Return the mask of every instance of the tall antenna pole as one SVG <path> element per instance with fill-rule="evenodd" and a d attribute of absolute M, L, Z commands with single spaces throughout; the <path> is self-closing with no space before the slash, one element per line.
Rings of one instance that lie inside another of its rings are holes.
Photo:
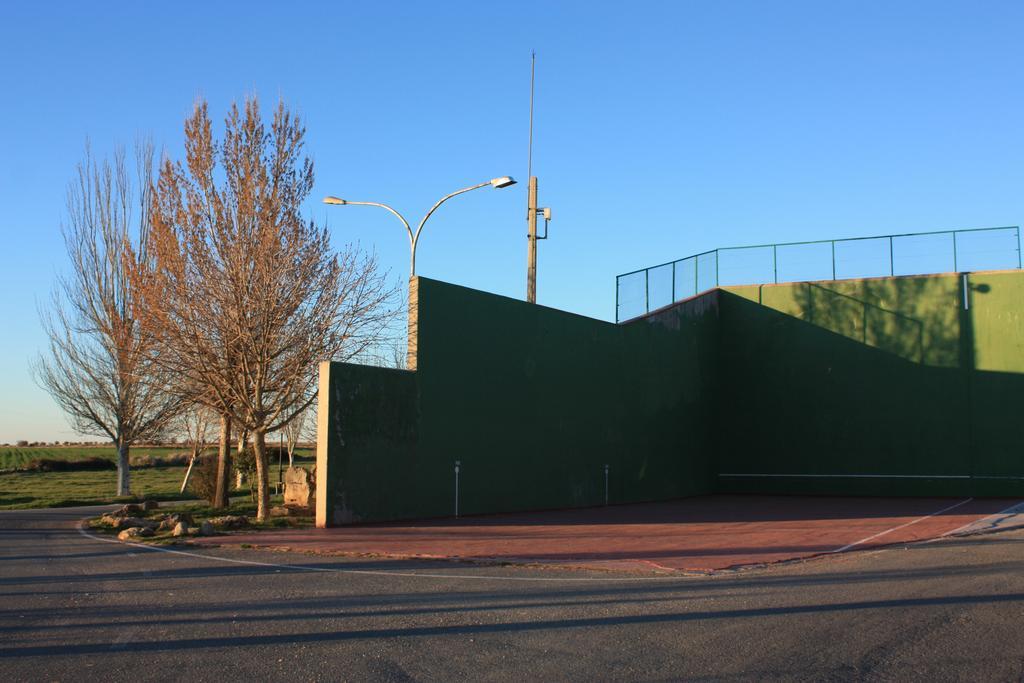
<path fill-rule="evenodd" d="M 534 97 L 535 69 L 535 51 L 531 51 L 531 75 L 530 98 L 529 136 L 528 153 L 528 178 L 532 176 L 532 153 L 533 131 Z"/>
<path fill-rule="evenodd" d="M 527 218 L 528 226 L 527 290 L 526 299 L 528 303 L 536 303 L 537 232 L 537 178 L 532 175 L 532 154 L 534 99 L 535 69 L 535 51 L 531 51 L 530 122 L 529 127 L 528 175 L 529 181 Z"/>

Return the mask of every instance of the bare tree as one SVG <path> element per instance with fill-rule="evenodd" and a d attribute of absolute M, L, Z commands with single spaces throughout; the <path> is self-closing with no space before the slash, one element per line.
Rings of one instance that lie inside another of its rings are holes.
<path fill-rule="evenodd" d="M 162 339 L 161 359 L 191 386 L 203 386 L 210 406 L 251 433 L 257 479 L 257 517 L 262 520 L 269 516 L 268 467 L 265 436 L 287 425 L 315 400 L 317 363 L 322 359 L 350 359 L 377 343 L 395 314 L 390 304 L 394 294 L 373 258 L 352 247 L 334 254 L 326 230 L 301 218 L 300 206 L 313 187 L 313 164 L 302 156 L 304 127 L 280 104 L 268 129 L 264 124 L 256 99 L 231 107 L 222 141 L 214 141 L 205 102 L 199 104 L 185 126 L 186 163 L 163 163 L 157 187 L 151 241 L 156 266 L 146 279 L 147 326 Z"/>
<path fill-rule="evenodd" d="M 289 467 L 294 467 L 294 453 L 297 446 L 303 437 L 308 416 L 314 411 L 312 404 L 309 408 L 296 414 L 290 422 L 286 424 L 283 428 L 285 439 Z"/>
<path fill-rule="evenodd" d="M 123 148 L 115 151 L 112 162 L 94 160 L 89 145 L 67 194 L 67 222 L 61 227 L 71 267 L 69 274 L 59 277 L 48 307 L 40 309 L 41 322 L 50 343 L 32 367 L 37 382 L 64 410 L 77 433 L 110 438 L 117 450 L 117 495 L 130 495 L 129 449 L 134 442 L 156 439 L 179 408 L 179 400 L 165 391 L 166 379 L 155 360 L 152 339 L 143 332 L 135 316 L 136 296 L 128 278 L 129 258 L 139 265 L 149 262 L 150 194 L 153 159 L 153 146 L 147 142 L 136 144 L 136 179 L 132 178 Z M 132 250 L 132 241 L 141 246 Z"/>

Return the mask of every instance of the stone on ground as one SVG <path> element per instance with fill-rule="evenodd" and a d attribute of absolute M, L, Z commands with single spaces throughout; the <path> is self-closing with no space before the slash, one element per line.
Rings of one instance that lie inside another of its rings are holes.
<path fill-rule="evenodd" d="M 121 507 L 109 514 L 115 517 L 128 517 L 144 513 L 145 511 L 141 505 L 133 504 L 123 504 Z"/>
<path fill-rule="evenodd" d="M 146 527 L 136 527 L 138 526 L 124 529 L 118 535 L 118 539 L 122 541 L 151 536 L 153 535 L 153 529 Z"/>
<path fill-rule="evenodd" d="M 100 522 L 110 527 L 119 528 L 122 518 L 116 516 L 110 513 L 108 513 L 101 516 Z"/>
<path fill-rule="evenodd" d="M 300 508 L 315 508 L 315 495 L 316 487 L 314 474 L 301 467 L 289 467 L 286 471 L 284 477 L 285 488 L 284 497 L 284 506 L 289 508 L 293 507 Z"/>
<path fill-rule="evenodd" d="M 156 528 L 160 525 L 156 520 L 134 517 L 116 518 L 109 520 L 105 516 L 102 521 L 108 521 L 113 528 L 120 530 L 129 528 L 138 527 L 146 528 L 151 530 Z"/>
<path fill-rule="evenodd" d="M 210 524 L 219 529 L 223 529 L 230 530 L 244 528 L 249 526 L 249 522 L 248 518 L 242 515 L 224 515 L 226 516 L 213 517 L 208 520 Z"/>
<path fill-rule="evenodd" d="M 185 522 L 186 526 L 193 524 L 193 519 L 191 515 L 185 511 L 181 513 L 173 513 L 165 515 L 160 522 L 159 527 L 160 530 L 172 530 L 181 522 Z"/>

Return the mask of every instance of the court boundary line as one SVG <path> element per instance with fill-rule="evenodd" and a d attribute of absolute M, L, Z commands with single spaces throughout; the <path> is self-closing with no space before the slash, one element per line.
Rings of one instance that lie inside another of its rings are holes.
<path fill-rule="evenodd" d="M 282 564 L 225 557 L 119 540 L 115 538 L 107 538 L 93 534 L 85 530 L 87 519 L 82 519 L 76 527 L 80 535 L 91 540 L 171 554 L 242 565 L 265 567 L 271 569 L 283 569 L 330 573 L 391 577 L 441 579 L 493 581 L 544 582 L 633 582 L 673 580 L 678 581 L 697 578 L 705 574 L 678 572 L 671 576 L 587 577 L 534 577 L 488 576 L 461 574 L 440 574 L 400 571 L 369 570 Z"/>
<path fill-rule="evenodd" d="M 971 479 L 972 475 L 914 475 L 892 474 L 817 474 L 795 473 L 719 473 L 717 477 L 728 477 L 739 478 L 746 477 L 753 478 L 757 477 L 774 478 L 874 478 L 919 479 Z M 986 477 L 972 477 L 976 478 L 988 478 Z"/>
<path fill-rule="evenodd" d="M 952 480 L 969 480 L 973 479 L 986 480 L 998 480 L 1017 481 L 1024 480 L 1024 476 L 969 475 L 917 475 L 895 474 L 819 474 L 797 473 L 719 473 L 715 476 L 722 478 L 850 478 L 855 479 L 859 478 L 876 479 L 929 479 Z"/>
<path fill-rule="evenodd" d="M 962 506 L 974 500 L 973 496 L 947 507 L 903 524 L 895 526 L 834 550 L 829 551 L 825 554 L 835 554 L 843 552 L 893 532 L 910 526 L 922 521 Z"/>
<path fill-rule="evenodd" d="M 1010 516 L 1024 511 L 1024 501 L 1020 501 L 1003 510 L 966 524 L 951 531 L 947 532 L 936 538 L 931 541 L 955 535 L 975 525 L 981 524 L 989 520 L 1004 516 Z"/>

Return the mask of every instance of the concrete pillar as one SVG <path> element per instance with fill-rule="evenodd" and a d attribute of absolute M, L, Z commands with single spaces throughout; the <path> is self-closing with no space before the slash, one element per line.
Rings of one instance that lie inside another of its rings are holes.
<path fill-rule="evenodd" d="M 417 371 L 418 331 L 418 290 L 419 278 L 414 276 L 409 279 L 408 307 L 407 352 L 406 369 L 410 371 Z"/>
<path fill-rule="evenodd" d="M 315 524 L 319 528 L 325 528 L 332 525 L 333 509 L 333 489 L 331 473 L 328 468 L 329 452 L 330 384 L 330 377 L 331 361 L 324 361 L 319 364 L 318 400 L 317 419 L 316 504 Z"/>

